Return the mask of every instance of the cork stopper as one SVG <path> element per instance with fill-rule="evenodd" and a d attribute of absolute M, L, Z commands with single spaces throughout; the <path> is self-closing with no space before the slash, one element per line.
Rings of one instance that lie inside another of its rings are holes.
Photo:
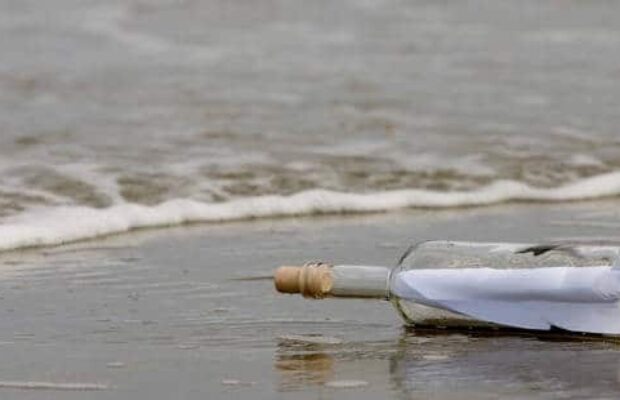
<path fill-rule="evenodd" d="M 276 290 L 282 293 L 288 293 L 292 294 L 301 293 L 304 297 L 321 298 L 328 296 L 332 288 L 333 281 L 331 271 L 332 266 L 325 264 L 311 264 L 303 266 L 283 266 L 277 269 L 274 275 L 274 282 Z"/>

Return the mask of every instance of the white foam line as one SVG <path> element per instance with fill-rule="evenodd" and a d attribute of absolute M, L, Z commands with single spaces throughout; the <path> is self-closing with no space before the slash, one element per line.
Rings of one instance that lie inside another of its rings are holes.
<path fill-rule="evenodd" d="M 44 390 L 60 390 L 83 391 L 106 390 L 110 388 L 106 385 L 93 383 L 58 383 L 48 382 L 26 381 L 0 381 L 0 388 L 17 389 Z"/>
<path fill-rule="evenodd" d="M 54 245 L 142 228 L 168 226 L 191 222 L 215 222 L 283 216 L 295 216 L 330 213 L 379 212 L 412 207 L 440 208 L 489 205 L 509 201 L 544 201 L 551 202 L 585 200 L 620 194 L 620 171 L 589 178 L 559 187 L 547 189 L 535 188 L 516 181 L 499 181 L 477 190 L 469 191 L 442 192 L 417 189 L 389 191 L 363 194 L 337 192 L 325 190 L 311 190 L 288 196 L 265 196 L 235 200 L 223 203 L 206 203 L 185 199 L 171 200 L 155 206 L 146 206 L 134 204 L 121 204 L 103 209 L 80 207 L 61 207 L 41 209 L 6 220 L 0 227 L 0 251 L 32 246 Z"/>

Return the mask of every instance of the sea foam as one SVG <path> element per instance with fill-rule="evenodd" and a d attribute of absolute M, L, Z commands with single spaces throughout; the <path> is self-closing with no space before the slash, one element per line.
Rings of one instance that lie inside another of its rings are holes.
<path fill-rule="evenodd" d="M 170 200 L 154 206 L 125 203 L 102 209 L 72 206 L 66 207 L 43 208 L 5 219 L 0 226 L 0 251 L 26 247 L 55 245 L 143 228 L 169 226 L 192 222 L 220 222 L 246 219 L 336 213 L 382 212 L 406 208 L 444 208 L 466 206 L 480 206 L 512 201 L 532 201 L 551 202 L 574 201 L 598 198 L 620 194 L 620 171 L 592 177 L 554 188 L 536 188 L 517 181 L 498 181 L 477 190 L 444 192 L 419 189 L 399 190 L 368 193 L 347 193 L 324 190 L 310 190 L 287 196 L 272 195 L 240 199 L 221 203 L 207 203 L 186 199 Z"/>

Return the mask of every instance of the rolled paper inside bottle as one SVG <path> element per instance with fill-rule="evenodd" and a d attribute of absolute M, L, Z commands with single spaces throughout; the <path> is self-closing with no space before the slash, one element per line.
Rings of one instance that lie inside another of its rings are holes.
<path fill-rule="evenodd" d="M 320 263 L 302 266 L 284 266 L 277 269 L 274 275 L 274 283 L 277 290 L 282 293 L 301 294 L 305 297 L 315 298 L 336 297 L 372 298 L 389 298 L 389 283 L 390 269 L 384 267 L 345 265 L 334 266 Z"/>
<path fill-rule="evenodd" d="M 524 329 L 548 330 L 554 327 L 570 331 L 609 334 L 620 334 L 620 269 L 607 266 L 589 267 L 548 267 L 521 269 L 468 268 L 458 269 L 423 269 L 400 272 L 395 275 L 392 290 L 396 296 L 416 303 L 457 313 L 479 320 Z"/>

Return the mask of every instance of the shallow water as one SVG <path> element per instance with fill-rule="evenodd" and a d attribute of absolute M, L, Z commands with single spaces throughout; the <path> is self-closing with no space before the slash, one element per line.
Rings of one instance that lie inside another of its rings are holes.
<path fill-rule="evenodd" d="M 136 233 L 54 248 L 11 252 L 1 254 L 0 300 L 0 355 L 9 362 L 0 364 L 0 392 L 3 398 L 54 399 L 82 398 L 85 393 L 70 388 L 89 389 L 88 398 L 265 398 L 394 398 L 465 399 L 474 398 L 543 399 L 614 398 L 619 388 L 620 347 L 615 343 L 578 337 L 514 335 L 501 336 L 455 332 L 408 331 L 388 302 L 365 300 L 330 300 L 316 301 L 276 294 L 269 277 L 275 266 L 319 259 L 335 262 L 393 265 L 412 240 L 436 237 L 470 240 L 536 241 L 546 238 L 613 238 L 617 227 L 595 225 L 610 202 L 553 206 L 527 205 L 427 212 L 417 211 L 368 216 L 304 218 L 196 226 Z M 605 222 L 620 221 L 604 214 Z"/>
<path fill-rule="evenodd" d="M 443 206 L 433 196 L 444 193 L 454 205 L 470 204 L 451 192 L 477 190 L 506 179 L 528 184 L 528 189 L 493 186 L 494 202 L 523 198 L 537 199 L 530 188 L 553 188 L 617 170 L 620 165 L 620 144 L 617 133 L 620 91 L 617 81 L 618 6 L 612 3 L 535 1 L 452 3 L 361 1 L 303 3 L 272 1 L 257 4 L 223 1 L 90 1 L 56 0 L 45 2 L 0 0 L 0 50 L 4 56 L 0 71 L 0 217 L 17 219 L 17 227 L 1 236 L 24 234 L 26 243 L 3 243 L 5 248 L 45 242 L 36 233 L 41 214 L 53 216 L 45 224 L 62 225 L 68 218 L 80 231 L 81 238 L 127 229 L 112 224 L 100 232 L 79 206 L 89 209 L 134 204 L 153 206 L 178 198 L 208 204 L 269 194 L 289 195 L 313 188 L 372 194 L 397 189 L 419 189 L 404 206 Z M 124 226 L 171 225 L 200 218 L 154 210 L 137 224 L 135 215 L 113 210 L 107 217 Z M 553 201 L 620 193 L 620 179 L 615 175 L 602 192 L 585 183 L 553 197 Z M 323 204 L 333 202 L 335 195 L 324 192 L 301 213 L 334 212 Z M 353 201 L 340 204 L 337 211 L 358 211 Z M 61 231 L 55 242 L 72 239 L 71 232 Z M 274 204 L 269 215 L 278 215 L 285 207 Z M 59 206 L 76 212 L 54 213 Z"/>

